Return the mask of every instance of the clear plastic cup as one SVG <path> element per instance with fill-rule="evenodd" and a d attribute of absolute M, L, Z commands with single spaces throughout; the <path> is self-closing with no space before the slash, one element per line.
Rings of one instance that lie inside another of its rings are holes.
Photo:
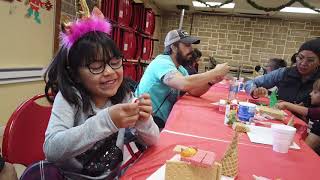
<path fill-rule="evenodd" d="M 295 133 L 296 133 L 296 128 L 290 126 L 278 124 L 273 124 L 271 125 L 273 140 L 273 149 L 275 152 L 284 153 L 288 153 L 288 150 L 293 141 Z"/>

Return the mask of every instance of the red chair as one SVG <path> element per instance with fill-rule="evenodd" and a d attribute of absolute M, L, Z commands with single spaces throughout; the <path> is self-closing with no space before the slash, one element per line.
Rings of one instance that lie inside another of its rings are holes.
<path fill-rule="evenodd" d="M 29 166 L 40 161 L 45 159 L 43 149 L 43 145 L 45 136 L 45 132 L 50 118 L 52 107 L 50 106 L 44 106 L 37 103 L 36 101 L 42 98 L 45 98 L 45 95 L 37 95 L 21 104 L 15 111 L 11 116 L 6 126 L 3 137 L 3 145 L 2 143 L 3 152 L 2 152 L 4 159 L 8 162 L 17 164 L 21 164 L 25 166 Z M 143 153 L 139 150 L 135 152 L 128 142 L 125 146 L 128 150 L 131 157 L 121 167 L 121 169 L 125 169 L 132 163 Z"/>
<path fill-rule="evenodd" d="M 6 161 L 11 163 L 15 163 L 22 164 L 26 166 L 30 165 L 41 160 L 44 160 L 45 158 L 43 150 L 43 145 L 45 136 L 45 132 L 47 127 L 51 112 L 52 106 L 44 106 L 40 105 L 36 102 L 37 100 L 45 97 L 45 95 L 37 95 L 21 104 L 15 111 L 11 116 L 6 126 L 3 137 L 3 142 L 2 146 L 3 150 L 3 156 Z"/>

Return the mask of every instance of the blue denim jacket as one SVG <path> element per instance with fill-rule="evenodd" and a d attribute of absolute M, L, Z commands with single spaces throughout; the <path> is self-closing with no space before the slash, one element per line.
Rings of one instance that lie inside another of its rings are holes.
<path fill-rule="evenodd" d="M 246 82 L 244 87 L 247 94 L 250 94 L 252 90 L 258 87 L 263 87 L 267 89 L 269 89 L 277 85 L 277 83 L 283 79 L 286 68 L 280 68 L 278 69 L 273 71 L 267 74 L 254 79 Z"/>

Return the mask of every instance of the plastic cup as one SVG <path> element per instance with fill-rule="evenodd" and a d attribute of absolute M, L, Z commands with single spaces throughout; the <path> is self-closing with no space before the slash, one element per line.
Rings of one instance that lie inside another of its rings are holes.
<path fill-rule="evenodd" d="M 271 125 L 273 140 L 273 151 L 281 153 L 288 153 L 288 150 L 293 141 L 295 133 L 296 133 L 296 128 L 290 126 L 278 124 L 273 124 Z"/>

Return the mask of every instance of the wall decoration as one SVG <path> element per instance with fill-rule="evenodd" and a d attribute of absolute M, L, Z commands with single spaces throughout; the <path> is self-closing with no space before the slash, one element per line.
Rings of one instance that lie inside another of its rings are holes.
<path fill-rule="evenodd" d="M 26 0 L 25 4 L 29 7 L 27 11 L 26 17 L 31 18 L 29 17 L 34 16 L 34 21 L 35 19 L 36 23 L 41 24 L 40 14 L 39 10 L 41 9 L 39 8 L 46 9 L 48 11 L 50 11 L 52 8 L 52 3 L 48 0 L 45 2 L 44 2 L 40 0 Z"/>
<path fill-rule="evenodd" d="M 246 0 L 246 2 L 256 9 L 265 11 L 266 12 L 275 11 L 279 11 L 284 8 L 287 7 L 289 7 L 296 2 L 300 3 L 303 6 L 319 13 L 320 13 L 320 9 L 318 9 L 310 4 L 304 0 L 291 0 L 286 3 L 283 4 L 276 7 L 265 7 L 258 4 L 253 0 Z M 230 3 L 231 3 L 235 0 L 226 0 L 219 5 L 212 6 L 206 2 L 202 0 L 195 0 L 201 3 L 206 5 L 207 7 L 214 8 L 219 8 L 224 5 Z M 319 6 L 318 8 L 320 8 Z"/>

